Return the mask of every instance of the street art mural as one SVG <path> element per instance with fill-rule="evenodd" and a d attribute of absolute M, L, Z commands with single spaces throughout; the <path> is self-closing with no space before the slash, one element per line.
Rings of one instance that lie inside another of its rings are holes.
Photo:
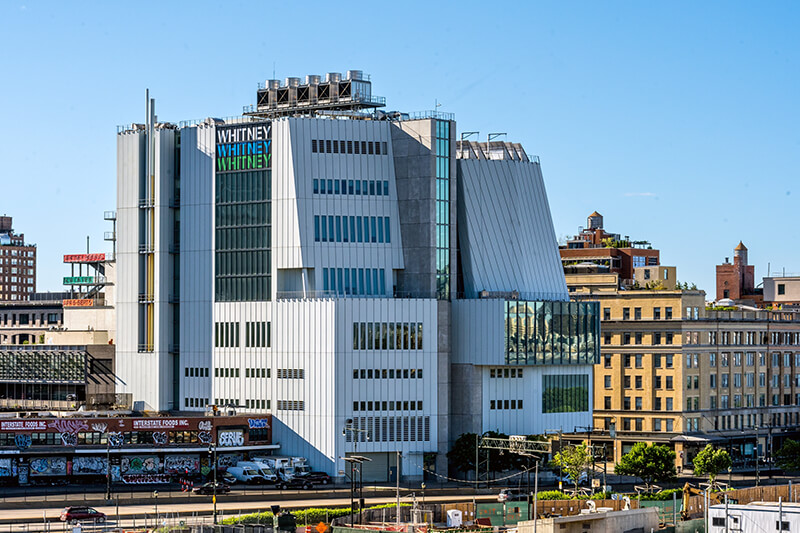
<path fill-rule="evenodd" d="M 57 419 L 49 422 L 48 426 L 63 434 L 65 433 L 70 434 L 76 434 L 80 432 L 89 430 L 89 426 L 85 420 L 68 419 Z"/>
<path fill-rule="evenodd" d="M 12 460 L 8 458 L 0 459 L 0 477 L 5 477 L 13 475 Z"/>
<path fill-rule="evenodd" d="M 200 462 L 199 455 L 169 455 L 165 457 L 164 464 L 164 473 L 175 474 L 183 474 L 194 473 L 199 471 Z"/>
<path fill-rule="evenodd" d="M 105 457 L 82 456 L 78 456 L 74 458 L 72 466 L 72 473 L 76 475 L 106 475 L 107 471 L 107 463 Z"/>
<path fill-rule="evenodd" d="M 121 462 L 121 472 L 124 474 L 154 474 L 159 472 L 160 463 L 158 456 L 152 455 L 146 455 L 142 456 L 123 456 Z"/>
<path fill-rule="evenodd" d="M 153 435 L 153 440 L 155 444 L 160 445 L 166 445 L 168 441 L 168 436 L 166 432 L 154 432 Z"/>
<path fill-rule="evenodd" d="M 31 435 L 27 434 L 19 434 L 15 436 L 15 445 L 21 450 L 27 449 L 31 446 L 32 442 Z"/>
<path fill-rule="evenodd" d="M 42 476 L 46 475 L 59 476 L 67 475 L 67 462 L 66 457 L 35 457 L 31 459 L 29 464 L 31 476 Z"/>
<path fill-rule="evenodd" d="M 201 443 L 205 444 L 209 444 L 212 442 L 213 436 L 212 438 L 212 433 L 208 431 L 201 431 L 198 435 L 198 439 Z"/>

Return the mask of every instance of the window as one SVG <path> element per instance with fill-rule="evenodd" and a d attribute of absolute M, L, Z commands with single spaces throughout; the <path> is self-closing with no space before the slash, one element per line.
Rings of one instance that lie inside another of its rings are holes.
<path fill-rule="evenodd" d="M 612 355 L 610 354 L 604 354 L 604 367 L 607 368 L 612 368 Z"/>
<path fill-rule="evenodd" d="M 643 387 L 643 377 L 641 376 L 636 376 L 635 379 L 635 388 L 638 389 L 642 389 Z"/>
<path fill-rule="evenodd" d="M 625 354 L 624 357 L 624 367 L 627 368 L 631 368 L 631 360 L 632 358 L 630 354 Z"/>
<path fill-rule="evenodd" d="M 612 378 L 610 375 L 606 375 L 605 377 L 604 375 L 604 387 L 607 389 L 611 389 L 612 387 Z"/>
<path fill-rule="evenodd" d="M 784 295 L 785 293 L 785 284 L 778 284 L 777 287 L 777 294 L 780 295 Z M 788 529 L 788 528 L 789 527 L 785 528 Z"/>
<path fill-rule="evenodd" d="M 608 410 L 612 409 L 611 397 L 609 396 L 605 396 L 604 399 L 604 409 Z"/>
<path fill-rule="evenodd" d="M 661 318 L 661 308 L 659 307 L 654 307 L 653 310 L 653 316 L 654 320 L 660 320 Z"/>
<path fill-rule="evenodd" d="M 643 368 L 643 354 L 635 354 L 635 367 L 639 369 Z"/>
<path fill-rule="evenodd" d="M 666 410 L 668 411 L 672 411 L 673 409 L 673 398 L 669 397 L 667 398 L 666 399 Z M 672 428 L 668 429 L 671 430 L 671 429 Z"/>
<path fill-rule="evenodd" d="M 666 376 L 666 389 L 670 390 L 673 389 L 673 376 Z"/>
<path fill-rule="evenodd" d="M 585 374 L 567 374 L 563 375 L 542 375 L 542 413 L 577 412 L 585 412 L 589 410 L 589 376 Z"/>
<path fill-rule="evenodd" d="M 624 308 L 623 309 L 623 320 L 630 320 L 630 308 L 626 307 Z"/>
<path fill-rule="evenodd" d="M 636 332 L 635 335 L 635 344 L 639 345 L 642 344 L 643 338 L 643 333 L 639 332 Z"/>
<path fill-rule="evenodd" d="M 640 311 L 642 311 L 641 307 L 637 307 L 635 308 L 634 309 L 634 319 L 637 320 L 641 320 L 642 312 Z"/>
<path fill-rule="evenodd" d="M 717 375 L 715 374 L 710 374 L 709 377 L 709 385 L 712 389 L 716 388 L 717 382 Z"/>
<path fill-rule="evenodd" d="M 626 345 L 630 344 L 631 338 L 631 334 L 629 333 L 624 333 L 623 336 L 623 344 Z"/>
<path fill-rule="evenodd" d="M 666 360 L 665 368 L 673 368 L 673 362 L 674 354 L 665 354 Z"/>
<path fill-rule="evenodd" d="M 665 319 L 670 320 L 673 318 L 672 307 L 665 307 Z"/>
<path fill-rule="evenodd" d="M 623 386 L 626 390 L 627 389 L 631 388 L 631 376 L 624 376 L 623 379 Z"/>
<path fill-rule="evenodd" d="M 606 307 L 604 308 L 603 309 L 603 320 L 606 321 L 611 320 L 611 309 L 607 307 Z"/>

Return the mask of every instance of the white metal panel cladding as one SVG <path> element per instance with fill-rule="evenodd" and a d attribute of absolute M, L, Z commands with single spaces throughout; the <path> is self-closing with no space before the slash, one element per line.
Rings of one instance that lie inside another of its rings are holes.
<path fill-rule="evenodd" d="M 187 407 L 184 399 L 180 409 L 204 411 L 204 401 L 213 399 L 211 381 L 213 375 L 212 356 L 212 309 L 214 280 L 213 275 L 213 250 L 212 239 L 214 224 L 213 171 L 214 166 L 215 128 L 210 125 L 182 129 L 181 134 L 181 180 L 180 215 L 181 220 L 180 233 L 180 357 L 182 368 L 204 368 L 210 370 L 209 377 L 188 376 L 181 369 L 180 384 L 181 398 L 199 398 L 201 405 Z"/>
<path fill-rule="evenodd" d="M 542 434 L 548 429 L 562 429 L 571 431 L 577 426 L 591 426 L 592 421 L 593 365 L 518 366 L 482 366 L 483 399 L 482 406 L 482 430 L 496 430 L 508 434 Z M 543 413 L 542 399 L 543 387 L 543 376 L 548 375 L 568 376 L 566 375 L 584 374 L 588 376 L 589 410 L 580 412 Z M 491 401 L 523 400 L 523 409 L 490 409 Z M 491 371 L 496 369 L 523 370 L 522 378 L 491 377 Z"/>
<path fill-rule="evenodd" d="M 116 308 L 117 326 L 116 371 L 120 378 L 117 385 L 118 391 L 124 393 L 131 392 L 138 397 L 140 390 L 133 385 L 141 385 L 138 381 L 134 383 L 126 379 L 139 370 L 140 360 L 138 352 L 138 331 L 139 323 L 138 304 L 139 256 L 139 189 L 144 172 L 145 162 L 144 150 L 145 134 L 129 132 L 117 135 L 117 249 L 116 262 L 118 278 Z"/>
<path fill-rule="evenodd" d="M 568 300 L 568 294 L 544 185 L 539 164 L 506 160 L 475 160 L 458 159 L 458 229 L 463 265 L 465 290 L 468 297 L 476 297 L 479 291 L 519 291 L 521 299 Z"/>
<path fill-rule="evenodd" d="M 504 312 L 506 304 L 505 300 L 499 299 L 456 300 L 452 303 L 453 315 L 452 337 L 453 341 L 453 348 L 451 358 L 453 364 L 466 363 L 482 365 L 494 365 L 505 364 L 504 340 L 505 332 Z"/>

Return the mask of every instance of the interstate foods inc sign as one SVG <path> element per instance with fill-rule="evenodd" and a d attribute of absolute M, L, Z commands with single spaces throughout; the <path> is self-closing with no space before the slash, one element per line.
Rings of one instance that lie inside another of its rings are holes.
<path fill-rule="evenodd" d="M 215 167 L 217 172 L 230 172 L 265 169 L 270 168 L 271 153 L 271 123 L 260 123 L 254 124 L 216 127 L 216 148 Z"/>

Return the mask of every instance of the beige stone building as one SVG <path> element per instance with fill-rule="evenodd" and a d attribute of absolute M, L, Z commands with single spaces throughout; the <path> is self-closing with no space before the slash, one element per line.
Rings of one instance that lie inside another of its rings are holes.
<path fill-rule="evenodd" d="M 676 449 L 678 467 L 690 466 L 694 454 L 709 442 L 729 449 L 736 465 L 753 465 L 756 458 L 769 456 L 787 438 L 796 437 L 800 416 L 800 313 L 746 310 L 720 311 L 706 308 L 704 291 L 682 290 L 607 290 L 586 288 L 572 292 L 574 299 L 599 301 L 601 316 L 601 361 L 594 370 L 594 427 L 586 433 L 597 447 L 605 444 L 608 460 L 617 460 L 636 443 L 641 441 L 668 444 Z"/>

